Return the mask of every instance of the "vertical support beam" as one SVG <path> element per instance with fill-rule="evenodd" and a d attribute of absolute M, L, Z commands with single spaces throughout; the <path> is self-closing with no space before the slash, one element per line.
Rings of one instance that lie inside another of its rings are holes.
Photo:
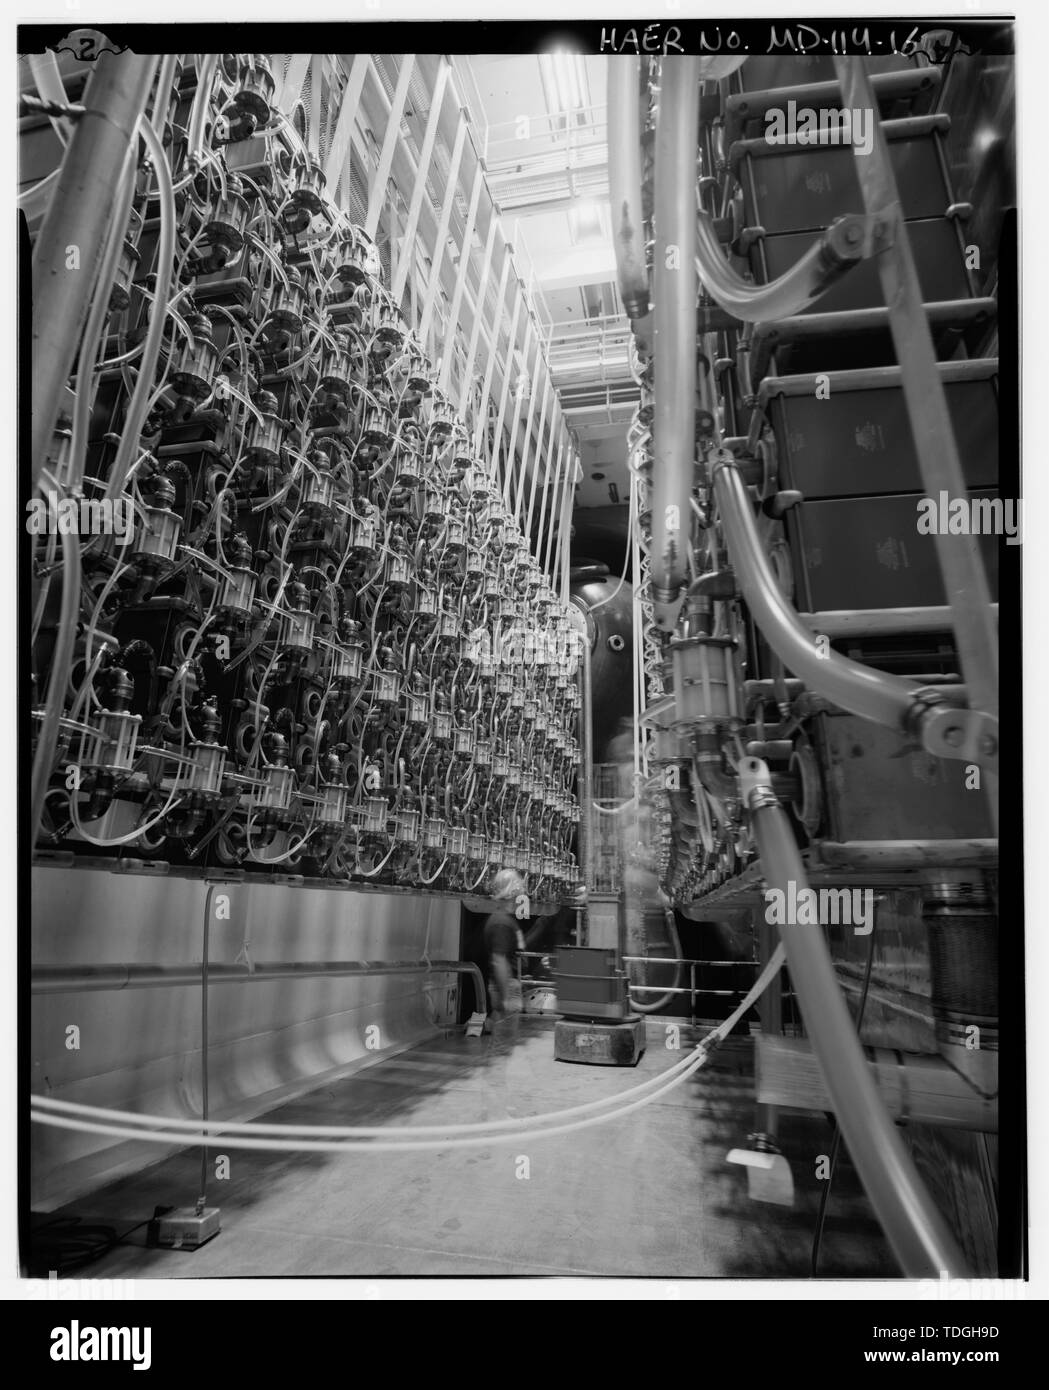
<path fill-rule="evenodd" d="M 324 168 L 325 182 L 330 194 L 334 197 L 350 147 L 351 138 L 365 79 L 371 59 L 369 54 L 354 54 L 347 85 L 339 101 L 339 115 Z M 313 90 L 319 99 L 320 83 L 315 80 Z"/>
<path fill-rule="evenodd" d="M 544 524 L 554 528 L 560 499 L 561 468 L 566 444 L 566 433 L 559 399 L 556 390 L 552 385 L 553 403 L 550 419 L 550 441 L 548 450 L 551 476 L 550 488 L 544 488 L 537 528 L 537 539 L 536 557 L 542 564 L 544 548 L 548 553 L 552 549 L 548 539 L 544 545 Z M 547 523 L 547 508 L 549 504 L 549 517 Z"/>
<path fill-rule="evenodd" d="M 520 426 L 522 411 L 515 384 L 514 393 L 514 420 L 507 452 L 503 499 L 505 507 L 510 508 L 516 468 L 516 442 Z M 533 318 L 529 315 L 526 328 L 523 352 L 524 368 L 527 372 L 527 365 L 534 328 Z M 527 291 L 522 297 L 527 299 Z"/>
<path fill-rule="evenodd" d="M 758 1010 L 762 1033 L 771 1036 L 779 1036 L 782 1032 L 782 971 L 777 971 L 765 990 L 758 1004 Z M 768 964 L 778 944 L 778 931 L 766 921 L 764 913 L 757 915 L 758 938 L 757 943 L 759 956 L 758 973 Z M 776 1139 L 778 1131 L 778 1107 L 760 1102 L 756 1107 L 756 1125 L 758 1133 Z"/>
<path fill-rule="evenodd" d="M 369 202 L 364 226 L 365 234 L 374 241 L 385 198 L 397 142 L 400 137 L 400 127 L 415 61 L 415 54 L 405 54 L 402 58 L 388 120 L 372 185 L 369 194 Z"/>
<path fill-rule="evenodd" d="M 453 357 L 453 349 L 472 253 L 472 247 L 481 191 L 484 184 L 484 168 L 482 162 L 478 159 L 460 254 L 460 261 L 449 316 L 449 327 L 440 365 L 438 384 L 442 393 L 447 393 Z"/>
<path fill-rule="evenodd" d="M 562 604 L 569 602 L 570 579 L 571 539 L 570 534 L 574 492 L 574 480 L 578 461 L 573 459 L 571 481 L 565 488 L 559 540 L 561 544 L 559 560 L 561 567 L 561 596 Z"/>
<path fill-rule="evenodd" d="M 566 466 L 561 485 L 561 495 L 559 501 L 559 523 L 552 570 L 552 579 L 555 584 L 559 584 L 562 603 L 567 605 L 569 598 L 570 544 L 569 533 L 578 463 L 569 441 L 566 445 Z"/>
<path fill-rule="evenodd" d="M 475 314 L 471 337 L 457 404 L 459 414 L 463 413 L 464 404 L 471 387 L 472 377 L 483 317 L 495 238 L 498 227 L 498 220 L 493 206 L 491 213 L 488 233 L 483 257 L 477 294 L 475 302 Z"/>
<path fill-rule="evenodd" d="M 449 74 L 449 64 L 442 56 L 431 96 L 431 107 L 421 149 L 404 236 L 405 253 L 398 268 L 398 276 L 391 289 L 393 301 L 398 304 L 402 299 L 409 268 L 414 262 L 413 244 L 416 234 L 423 199 L 426 195 L 426 185 L 439 125 L 440 114 Z"/>
<path fill-rule="evenodd" d="M 536 558 L 540 561 L 545 572 L 549 573 L 550 563 L 554 540 L 555 530 L 559 533 L 559 514 L 563 510 L 561 493 L 563 468 L 566 444 L 563 433 L 559 445 L 552 488 L 545 490 L 537 529 L 538 539 Z M 544 527 L 546 520 L 546 509 L 548 496 L 550 503 L 550 529 L 544 541 Z"/>
<path fill-rule="evenodd" d="M 553 449 L 547 449 L 544 442 L 546 422 L 553 393 L 552 385 L 547 374 L 533 461 L 533 472 L 527 517 L 524 534 L 531 551 L 531 530 L 540 472 L 542 471 L 544 490 L 549 476 L 550 455 Z"/>
<path fill-rule="evenodd" d="M 156 68 L 156 57 L 126 53 L 102 53 L 84 91 L 84 113 L 78 120 L 65 152 L 32 257 L 33 321 L 31 375 L 32 399 L 31 448 L 32 483 L 35 490 L 43 470 L 61 398 L 78 348 L 113 215 L 112 201 L 147 101 Z M 67 248 L 74 245 L 79 249 L 79 265 L 69 269 Z"/>
<path fill-rule="evenodd" d="M 450 161 L 442 207 L 431 257 L 431 273 L 424 300 L 418 332 L 419 342 L 425 345 L 433 314 L 434 304 L 439 287 L 451 216 L 457 194 L 459 169 L 468 129 L 468 119 L 460 113 Z"/>
<path fill-rule="evenodd" d="M 517 327 L 523 298 L 521 283 L 518 279 L 515 292 L 514 305 L 509 332 L 508 351 L 503 363 L 503 378 L 493 451 L 491 460 L 492 474 L 497 484 L 499 483 L 500 447 L 513 374 Z M 503 484 L 505 491 L 505 468 Z"/>
<path fill-rule="evenodd" d="M 504 258 L 495 304 L 489 350 L 474 437 L 474 453 L 478 452 L 486 421 L 488 404 L 501 334 L 500 331 L 509 274 L 512 266 L 511 247 L 507 245 L 504 252 Z"/>
<path fill-rule="evenodd" d="M 535 332 L 536 342 L 536 359 L 532 375 L 524 441 L 521 450 L 521 464 L 518 481 L 518 489 L 514 510 L 519 522 L 523 521 L 523 502 L 528 470 L 528 460 L 536 402 L 538 397 L 538 387 L 542 356 L 541 343 L 537 328 Z M 530 321 L 535 327 L 535 317 L 530 307 Z"/>

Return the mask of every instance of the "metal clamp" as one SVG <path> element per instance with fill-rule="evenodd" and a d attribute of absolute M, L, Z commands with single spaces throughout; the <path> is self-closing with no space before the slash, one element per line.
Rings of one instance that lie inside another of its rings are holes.
<path fill-rule="evenodd" d="M 921 736 L 923 747 L 935 756 L 972 762 L 990 770 L 997 769 L 999 745 L 997 718 L 982 711 L 955 708 L 945 705 L 926 709 L 921 718 Z"/>
<path fill-rule="evenodd" d="M 822 247 L 830 259 L 843 264 L 849 264 L 870 258 L 894 245 L 896 237 L 895 227 L 900 211 L 898 203 L 871 214 L 849 214 L 838 218 L 825 230 Z"/>
<path fill-rule="evenodd" d="M 746 807 L 752 812 L 768 806 L 779 806 L 779 801 L 771 786 L 771 774 L 767 764 L 762 759 L 752 756 L 744 756 L 737 764 L 741 799 Z"/>

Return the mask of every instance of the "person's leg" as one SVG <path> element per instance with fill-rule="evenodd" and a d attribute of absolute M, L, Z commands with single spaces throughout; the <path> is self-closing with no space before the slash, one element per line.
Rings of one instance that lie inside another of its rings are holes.
<path fill-rule="evenodd" d="M 504 1012 L 506 1008 L 508 989 L 511 976 L 508 958 L 504 954 L 498 953 L 493 953 L 491 961 L 491 974 L 489 984 L 492 1001 L 492 1012 Z"/>

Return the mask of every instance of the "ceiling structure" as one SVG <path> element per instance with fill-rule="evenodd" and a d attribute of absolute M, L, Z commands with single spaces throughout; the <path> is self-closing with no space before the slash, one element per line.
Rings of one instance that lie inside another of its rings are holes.
<path fill-rule="evenodd" d="M 506 233 L 531 284 L 538 316 L 548 336 L 547 348 L 551 374 L 571 431 L 578 437 L 582 477 L 575 490 L 575 531 L 585 534 L 589 518 L 578 509 L 601 509 L 608 531 L 609 509 L 622 512 L 621 537 L 625 535 L 629 490 L 625 439 L 639 395 L 628 364 L 630 329 L 618 293 L 610 223 L 606 131 L 606 64 L 601 57 L 561 53 L 458 56 L 453 63 L 487 166 L 488 182 Z M 622 538 L 611 548 L 622 555 Z"/>

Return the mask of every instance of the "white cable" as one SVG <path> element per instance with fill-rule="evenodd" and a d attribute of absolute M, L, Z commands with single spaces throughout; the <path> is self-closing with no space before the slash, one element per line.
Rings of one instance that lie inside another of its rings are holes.
<path fill-rule="evenodd" d="M 701 1049 L 702 1043 L 665 1071 L 619 1094 L 547 1114 L 521 1117 L 502 1120 L 426 1126 L 294 1126 L 262 1122 L 208 1122 L 208 1130 L 223 1134 L 270 1134 L 281 1136 L 296 1134 L 308 1137 L 335 1137 L 356 1138 L 385 1135 L 426 1137 L 455 1133 L 483 1134 L 500 1129 L 512 1132 L 540 1122 L 593 1113 L 660 1086 L 690 1063 Z M 34 1094 L 33 1107 L 40 1112 L 112 1121 L 146 1129 L 152 1126 L 184 1130 L 188 1133 L 199 1134 L 202 1128 L 200 1119 L 188 1120 L 101 1108 Z"/>
<path fill-rule="evenodd" d="M 532 1141 L 570 1132 L 622 1117 L 672 1090 L 702 1066 L 709 1054 L 705 1051 L 691 1058 L 688 1068 L 675 1076 L 659 1090 L 605 1115 L 593 1116 L 541 1130 L 493 1133 L 466 1138 L 411 1141 L 359 1141 L 255 1139 L 222 1134 L 221 1142 L 224 1147 L 234 1149 L 300 1152 L 378 1152 L 437 1151 L 455 1148 L 486 1147 L 494 1143 Z M 159 1143 L 185 1145 L 187 1136 L 177 1131 L 134 1131 L 123 1125 L 105 1125 L 73 1119 L 63 1119 L 55 1114 L 34 1110 L 33 1119 L 38 1123 L 54 1127 Z M 198 1135 L 202 1127 L 199 1121 L 193 1126 Z"/>
<path fill-rule="evenodd" d="M 590 613 L 612 601 L 617 597 L 624 584 L 630 566 L 633 530 L 636 516 L 636 489 L 631 478 L 629 509 L 628 507 L 627 538 L 622 575 L 614 591 L 594 604 L 589 605 Z"/>
<path fill-rule="evenodd" d="M 546 1115 L 460 1125 L 395 1127 L 291 1126 L 249 1122 L 180 1120 L 103 1109 L 41 1096 L 33 1096 L 33 1120 L 54 1127 L 167 1143 L 183 1143 L 187 1137 L 186 1131 L 198 1137 L 203 1127 L 230 1147 L 336 1152 L 346 1149 L 384 1152 L 478 1146 L 497 1141 L 493 1131 L 501 1131 L 500 1138 L 537 1138 L 563 1133 L 625 1115 L 676 1087 L 704 1063 L 713 1047 L 726 1036 L 777 974 L 784 960 L 783 947 L 779 946 L 755 983 L 733 1013 L 702 1040 L 692 1052 L 659 1075 L 621 1094 Z M 470 1132 L 478 1137 L 448 1140 L 365 1143 L 243 1139 L 243 1132 L 320 1135 L 442 1134 Z M 540 1122 L 586 1113 L 587 1118 L 541 1130 L 522 1128 Z M 91 1114 L 103 1117 L 118 1117 L 124 1122 L 118 1125 L 102 1125 L 72 1117 Z M 147 1124 L 168 1125 L 168 1130 L 143 1130 L 132 1127 Z M 593 1115 L 594 1110 L 611 1105 L 617 1107 L 606 1115 Z M 652 1092 L 623 1106 L 622 1100 L 645 1091 Z"/>

